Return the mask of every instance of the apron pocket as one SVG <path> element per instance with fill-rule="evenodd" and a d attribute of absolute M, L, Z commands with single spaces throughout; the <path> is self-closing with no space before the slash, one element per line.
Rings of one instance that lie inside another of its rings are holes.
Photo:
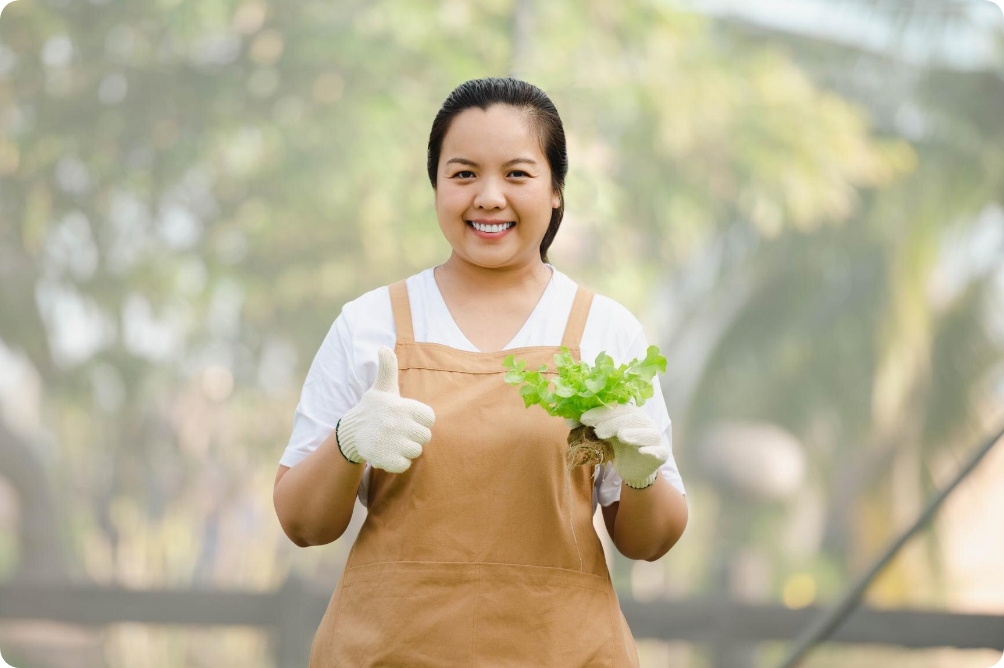
<path fill-rule="evenodd" d="M 546 666 L 550 668 L 613 668 L 616 620 L 612 613 L 617 601 L 609 595 L 611 584 L 604 578 L 594 574 L 549 567 L 481 563 L 475 626 L 477 665 L 494 668 L 526 668 L 532 666 Z"/>
<path fill-rule="evenodd" d="M 472 564 L 432 562 L 390 562 L 370 564 L 349 569 L 343 574 L 344 581 L 333 628 L 328 629 L 332 651 L 331 668 L 351 667 L 468 668 L 474 665 L 473 643 L 476 567 Z"/>

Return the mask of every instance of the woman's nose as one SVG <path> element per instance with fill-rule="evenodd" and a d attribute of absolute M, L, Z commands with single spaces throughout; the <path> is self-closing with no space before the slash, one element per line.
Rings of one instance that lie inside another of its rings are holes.
<path fill-rule="evenodd" d="M 502 186 L 496 179 L 486 178 L 480 181 L 480 187 L 475 198 L 474 205 L 479 208 L 487 209 L 505 208 L 506 201 Z"/>

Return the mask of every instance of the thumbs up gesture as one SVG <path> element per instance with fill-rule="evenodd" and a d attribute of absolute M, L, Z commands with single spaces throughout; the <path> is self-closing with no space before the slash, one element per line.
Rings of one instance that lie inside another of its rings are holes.
<path fill-rule="evenodd" d="M 398 381 L 398 363 L 394 350 L 382 346 L 378 353 L 379 366 L 376 380 L 357 405 L 344 414 L 337 428 L 337 443 L 346 459 L 355 463 L 368 462 L 371 466 L 393 473 L 402 473 L 410 467 L 411 461 L 422 453 L 423 446 L 431 440 L 431 428 L 436 418 L 431 407 L 417 400 L 400 397 Z"/>

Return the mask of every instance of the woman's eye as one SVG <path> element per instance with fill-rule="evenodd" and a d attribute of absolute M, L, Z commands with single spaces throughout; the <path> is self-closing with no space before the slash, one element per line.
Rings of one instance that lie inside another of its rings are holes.
<path fill-rule="evenodd" d="M 510 175 L 525 176 L 527 175 L 527 173 L 521 170 L 514 170 L 510 172 Z"/>
<path fill-rule="evenodd" d="M 471 178 L 475 175 L 472 171 L 468 170 L 463 170 L 454 174 L 452 178 Z"/>

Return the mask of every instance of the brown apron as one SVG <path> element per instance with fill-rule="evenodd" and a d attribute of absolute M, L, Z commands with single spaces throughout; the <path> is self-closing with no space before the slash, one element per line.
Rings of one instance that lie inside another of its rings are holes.
<path fill-rule="evenodd" d="M 372 468 L 368 497 L 368 512 L 313 642 L 309 668 L 391 667 L 396 668 L 524 668 L 638 667 L 637 650 L 608 573 L 602 547 L 592 522 L 592 470 L 580 466 L 567 477 L 563 468 L 569 430 L 563 418 L 549 416 L 539 405 L 526 408 L 517 388 L 505 383 L 503 361 L 510 353 L 527 360 L 527 370 L 546 364 L 554 372 L 558 346 L 535 346 L 485 353 L 463 351 L 439 344 L 414 342 L 407 288 L 403 280 L 389 286 L 396 329 L 400 394 L 429 404 L 436 414 L 431 440 L 407 470 L 399 475 Z M 579 286 L 562 340 L 576 361 L 580 359 L 580 341 L 593 294 Z"/>

